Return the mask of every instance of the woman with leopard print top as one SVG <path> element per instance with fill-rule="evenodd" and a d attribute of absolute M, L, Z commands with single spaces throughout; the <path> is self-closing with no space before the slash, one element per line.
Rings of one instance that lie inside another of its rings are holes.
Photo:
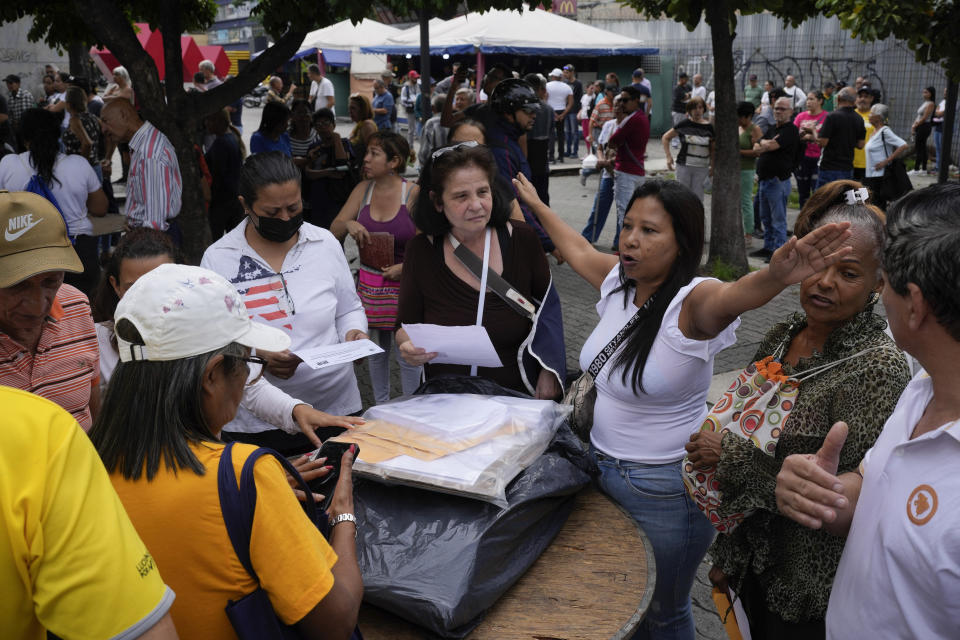
<path fill-rule="evenodd" d="M 831 586 L 845 541 L 821 530 L 810 530 L 778 514 L 774 495 L 777 473 L 788 454 L 815 454 L 834 422 L 843 421 L 849 425 L 849 435 L 841 453 L 840 470 L 853 471 L 875 441 L 910 377 L 907 361 L 884 332 L 886 321 L 873 311 L 882 286 L 880 255 L 884 240 L 883 213 L 876 207 L 859 203 L 847 205 L 845 195 L 861 185 L 852 181 L 835 181 L 818 190 L 807 203 L 796 224 L 797 237 L 829 222 L 850 222 L 853 233 L 848 242 L 854 249 L 845 259 L 801 282 L 801 303 L 805 312 L 773 327 L 764 338 L 754 360 L 782 352 L 784 373 L 792 375 L 841 360 L 837 365 L 801 382 L 795 405 L 786 422 L 772 458 L 738 434 L 699 432 L 687 446 L 691 461 L 699 468 L 716 467 L 722 496 L 721 515 L 756 510 L 729 534 L 719 535 L 709 551 L 714 563 L 709 579 L 723 590 L 730 586 L 743 603 L 754 640 L 802 638 L 806 640 L 825 637 L 824 621 Z"/>

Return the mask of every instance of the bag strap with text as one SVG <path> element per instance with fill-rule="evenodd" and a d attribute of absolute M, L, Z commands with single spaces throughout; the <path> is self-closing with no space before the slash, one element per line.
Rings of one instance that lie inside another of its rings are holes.
<path fill-rule="evenodd" d="M 587 371 L 591 376 L 595 380 L 599 372 L 607 361 L 610 360 L 619 347 L 626 338 L 630 331 L 637 323 L 641 319 L 646 316 L 657 294 L 655 292 L 641 307 L 598 354 L 590 365 Z"/>

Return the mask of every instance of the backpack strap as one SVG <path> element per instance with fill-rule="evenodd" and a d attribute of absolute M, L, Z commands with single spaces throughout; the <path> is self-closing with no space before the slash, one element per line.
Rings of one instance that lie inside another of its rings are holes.
<path fill-rule="evenodd" d="M 227 532 L 236 555 L 250 576 L 259 583 L 259 578 L 252 565 L 249 552 L 250 539 L 252 534 L 253 508 L 246 504 L 242 493 L 237 487 L 237 481 L 232 461 L 232 449 L 234 442 L 226 443 L 218 467 L 218 490 L 222 515 Z"/>
<path fill-rule="evenodd" d="M 255 462 L 264 455 L 270 455 L 278 460 L 286 472 L 296 480 L 299 487 L 309 498 L 305 505 L 305 509 L 310 520 L 328 537 L 326 518 L 320 521 L 312 495 L 312 491 L 291 463 L 279 453 L 269 448 L 258 448 L 248 456 L 241 471 L 239 486 L 236 477 L 232 460 L 232 450 L 234 442 L 226 443 L 218 467 L 218 490 L 222 514 L 229 538 L 238 558 L 250 576 L 259 584 L 260 580 L 253 567 L 250 555 L 250 544 L 257 497 L 257 491 L 253 473 Z"/>

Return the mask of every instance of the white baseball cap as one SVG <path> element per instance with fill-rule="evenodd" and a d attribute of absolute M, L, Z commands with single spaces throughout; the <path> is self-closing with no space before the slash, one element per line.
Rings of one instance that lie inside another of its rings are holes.
<path fill-rule="evenodd" d="M 195 266 L 164 264 L 139 278 L 119 302 L 115 312 L 115 323 L 123 319 L 132 323 L 143 339 L 144 345 L 132 344 L 117 336 L 120 359 L 124 362 L 135 360 L 168 361 L 209 353 L 235 342 L 248 347 L 268 351 L 282 351 L 289 347 L 292 339 L 283 331 L 252 321 L 239 293 L 228 281 L 215 272 Z"/>
<path fill-rule="evenodd" d="M 550 72 L 549 76 L 552 77 L 561 77 L 563 74 L 562 70 L 558 68 L 555 68 Z"/>

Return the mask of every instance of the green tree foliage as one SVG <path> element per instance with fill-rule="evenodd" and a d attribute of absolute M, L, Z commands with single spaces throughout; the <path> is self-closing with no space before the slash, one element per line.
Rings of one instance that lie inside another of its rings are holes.
<path fill-rule="evenodd" d="M 868 41 L 881 40 L 892 36 L 905 42 L 914 53 L 918 62 L 941 64 L 954 80 L 960 80 L 960 40 L 956 37 L 960 29 L 960 10 L 952 0 L 914 0 L 907 2 L 899 0 L 808 0 L 807 4 L 815 4 L 817 9 L 825 15 L 839 17 L 842 26 L 858 38 Z"/>

